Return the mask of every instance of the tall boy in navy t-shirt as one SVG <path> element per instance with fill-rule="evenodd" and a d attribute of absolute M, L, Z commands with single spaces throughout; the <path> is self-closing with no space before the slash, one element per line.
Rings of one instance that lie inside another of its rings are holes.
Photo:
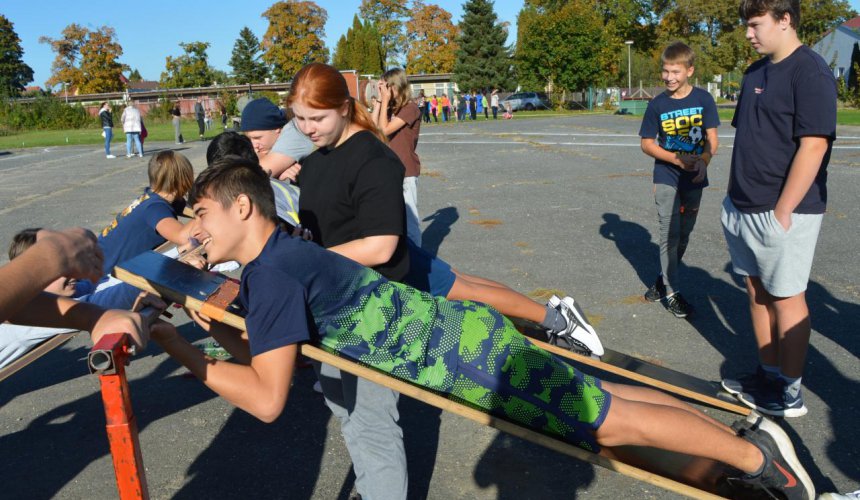
<path fill-rule="evenodd" d="M 723 379 L 723 387 L 748 405 L 770 415 L 790 417 L 803 416 L 807 411 L 800 393 L 801 379 L 810 337 L 810 320 L 805 295 L 817 239 L 826 205 L 826 172 L 836 125 L 836 84 L 830 68 L 820 56 L 801 43 L 798 36 L 800 6 L 798 0 L 741 0 L 740 14 L 747 24 L 746 37 L 757 52 L 765 57 L 752 64 L 745 73 L 732 125 L 736 128 L 728 193 L 723 203 L 722 222 L 735 273 L 745 276 L 760 365 L 755 373 L 735 379 Z"/>
<path fill-rule="evenodd" d="M 265 421 L 277 419 L 287 401 L 299 343 L 314 340 L 334 351 L 396 377 L 451 396 L 491 413 L 596 452 L 603 446 L 649 446 L 720 461 L 742 471 L 739 481 L 786 495 L 788 499 L 813 499 L 815 490 L 795 454 L 789 438 L 780 427 L 754 413 L 733 430 L 672 397 L 655 390 L 600 381 L 529 342 L 495 309 L 470 301 L 448 301 L 383 278 L 380 274 L 344 257 L 279 231 L 276 227 L 273 194 L 266 175 L 258 165 L 229 156 L 200 174 L 189 197 L 200 225 L 206 251 L 212 262 L 236 260 L 244 264 L 239 298 L 246 309 L 247 336 L 213 321 L 210 332 L 237 359 L 235 363 L 213 360 L 183 339 L 172 325 L 162 322 L 152 328 L 152 339 L 225 399 Z"/>
<path fill-rule="evenodd" d="M 697 217 L 703 190 L 708 184 L 706 169 L 718 146 L 717 131 L 719 120 L 715 103 L 711 95 L 702 89 L 695 88 L 688 82 L 694 71 L 694 53 L 690 47 L 680 42 L 669 44 L 662 54 L 662 77 L 667 90 L 653 99 L 647 107 L 639 132 L 643 152 L 655 159 L 653 176 L 655 201 L 659 223 L 659 239 L 661 274 L 645 294 L 646 299 L 653 302 L 662 301 L 667 309 L 677 317 L 684 318 L 692 311 L 691 307 L 681 294 L 678 267 L 686 250 Z"/>

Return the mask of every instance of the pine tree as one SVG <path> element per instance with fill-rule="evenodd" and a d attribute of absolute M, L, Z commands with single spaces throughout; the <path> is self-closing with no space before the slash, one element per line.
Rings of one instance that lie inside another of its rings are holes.
<path fill-rule="evenodd" d="M 373 24 L 369 22 L 362 23 L 356 14 L 354 18 L 352 27 L 338 41 L 332 61 L 335 67 L 342 70 L 354 69 L 361 74 L 369 74 L 380 75 L 384 70 L 382 40 L 380 35 Z"/>
<path fill-rule="evenodd" d="M 244 27 L 239 34 L 239 38 L 236 40 L 229 63 L 233 70 L 234 79 L 237 84 L 256 83 L 263 82 L 269 75 L 269 71 L 265 63 L 260 60 L 261 52 L 260 42 L 258 39 L 248 27 Z"/>
<path fill-rule="evenodd" d="M 23 52 L 18 35 L 14 30 L 14 25 L 4 16 L 0 14 L 0 96 L 16 96 L 23 90 L 25 85 L 33 80 L 33 70 L 22 60 Z"/>
<path fill-rule="evenodd" d="M 139 71 L 135 67 L 130 73 L 128 79 L 131 82 L 139 82 L 143 80 L 142 76 Z"/>
<path fill-rule="evenodd" d="M 512 62 L 509 48 L 505 44 L 507 37 L 507 28 L 498 22 L 491 0 L 468 0 L 464 6 L 464 16 L 459 26 L 461 34 L 458 40 L 459 48 L 454 66 L 455 80 L 461 89 L 511 88 L 512 80 Z"/>

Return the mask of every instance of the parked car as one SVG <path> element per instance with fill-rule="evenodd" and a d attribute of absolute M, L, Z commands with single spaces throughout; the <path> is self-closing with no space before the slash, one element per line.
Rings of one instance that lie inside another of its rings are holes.
<path fill-rule="evenodd" d="M 547 94 L 540 92 L 517 92 L 507 97 L 500 102 L 500 108 L 504 110 L 508 102 L 512 111 L 524 110 L 531 111 L 538 109 L 551 109 L 551 102 Z"/>

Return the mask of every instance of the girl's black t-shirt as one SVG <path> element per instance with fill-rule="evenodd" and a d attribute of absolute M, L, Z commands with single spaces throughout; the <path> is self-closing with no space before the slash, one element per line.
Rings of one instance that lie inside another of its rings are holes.
<path fill-rule="evenodd" d="M 402 281 L 410 268 L 405 238 L 406 232 L 405 208 L 402 188 L 405 170 L 397 155 L 368 131 L 359 131 L 335 149 L 321 148 L 304 159 L 298 180 L 300 189 L 299 216 L 303 227 L 311 230 L 315 242 L 327 248 L 370 236 L 395 235 L 400 237 L 394 253 L 389 261 L 373 268 L 389 280 Z"/>

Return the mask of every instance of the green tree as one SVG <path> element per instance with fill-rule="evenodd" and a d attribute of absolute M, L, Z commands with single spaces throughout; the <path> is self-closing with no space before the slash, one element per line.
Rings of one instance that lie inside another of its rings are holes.
<path fill-rule="evenodd" d="M 542 90 L 548 86 L 556 90 L 577 90 L 605 82 L 608 77 L 607 69 L 614 57 L 614 51 L 608 50 L 610 35 L 605 29 L 604 21 L 593 0 L 576 0 L 567 2 L 560 8 L 549 10 L 526 5 L 518 16 L 518 37 L 515 57 L 520 85 L 530 90 Z"/>
<path fill-rule="evenodd" d="M 856 17 L 857 13 L 846 0 L 809 0 L 801 2 L 800 29 L 798 34 L 804 43 L 811 45 L 819 41 L 827 31 L 834 29 L 851 18 Z"/>
<path fill-rule="evenodd" d="M 454 66 L 455 80 L 461 89 L 482 89 L 494 87 L 510 88 L 512 79 L 512 60 L 509 49 L 505 44 L 507 37 L 507 26 L 499 23 L 491 1 L 487 0 L 468 0 L 464 5 L 464 14 L 459 27 L 461 34 L 457 41 L 459 48 Z"/>
<path fill-rule="evenodd" d="M 263 60 L 271 66 L 273 76 L 279 81 L 289 81 L 304 66 L 313 62 L 327 63 L 328 59 L 328 51 L 324 42 L 325 33 L 324 28 L 327 17 L 327 11 L 311 1 L 288 0 L 275 3 L 261 15 L 269 21 L 268 29 L 262 38 Z"/>
<path fill-rule="evenodd" d="M 7 96 L 17 96 L 33 78 L 33 69 L 23 62 L 23 50 L 20 39 L 14 29 L 13 23 L 0 13 L 0 97 Z"/>
<path fill-rule="evenodd" d="M 179 45 L 185 53 L 177 57 L 167 56 L 165 71 L 161 73 L 160 83 L 163 88 L 184 88 L 210 86 L 215 82 L 217 77 L 208 62 L 208 56 L 206 52 L 210 45 L 208 42 L 198 42 L 180 43 Z"/>
<path fill-rule="evenodd" d="M 136 69 L 132 69 L 127 79 L 131 82 L 138 82 L 143 81 L 143 78 L 139 71 L 135 68 Z"/>
<path fill-rule="evenodd" d="M 665 3 L 657 14 L 661 21 L 657 29 L 658 44 L 654 49 L 653 58 L 658 59 L 663 47 L 674 41 L 679 40 L 689 45 L 696 53 L 695 67 L 696 71 L 695 77 L 702 81 L 709 81 L 713 75 L 725 73 L 745 64 L 752 56 L 750 45 L 744 38 L 745 30 L 739 19 L 737 4 L 733 2 L 715 2 L 707 0 L 674 0 Z"/>
<path fill-rule="evenodd" d="M 409 43 L 406 60 L 406 70 L 410 73 L 449 73 L 453 71 L 458 47 L 457 40 L 459 33 L 457 26 L 453 24 L 451 13 L 435 4 L 425 4 L 419 0 L 414 0 L 410 18 L 406 24 L 407 38 Z"/>
<path fill-rule="evenodd" d="M 90 31 L 80 50 L 81 59 L 80 64 L 80 70 L 82 74 L 82 82 L 79 87 L 80 93 L 96 93 L 113 92 L 123 90 L 122 73 L 127 70 L 128 66 L 119 62 L 118 58 L 123 54 L 123 50 L 116 38 L 115 30 L 107 26 L 103 26 L 94 31 Z"/>
<path fill-rule="evenodd" d="M 386 66 L 397 66 L 401 65 L 399 58 L 405 51 L 406 36 L 403 31 L 404 22 L 409 12 L 407 4 L 409 0 L 362 0 L 359 10 L 361 17 L 375 26 L 382 40 L 383 60 Z"/>
<path fill-rule="evenodd" d="M 244 27 L 239 33 L 239 37 L 234 44 L 234 46 L 229 64 L 233 70 L 233 75 L 235 82 L 239 84 L 263 82 L 269 75 L 268 68 L 265 63 L 260 60 L 261 50 L 260 43 L 258 39 L 248 27 Z"/>
<path fill-rule="evenodd" d="M 362 74 L 373 74 L 378 75 L 384 72 L 382 43 L 378 30 L 369 22 L 361 22 L 355 14 L 352 27 L 338 41 L 332 60 L 332 65 L 341 70 L 355 69 Z"/>

